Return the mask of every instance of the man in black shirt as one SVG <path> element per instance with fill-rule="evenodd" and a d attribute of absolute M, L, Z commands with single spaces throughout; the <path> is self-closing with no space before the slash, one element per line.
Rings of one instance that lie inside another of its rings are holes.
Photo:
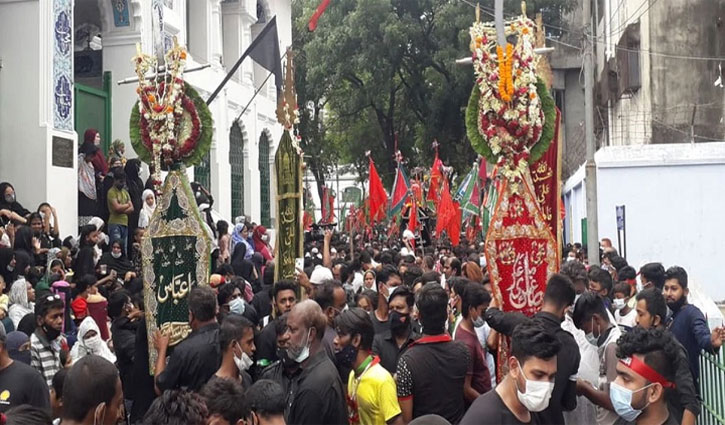
<path fill-rule="evenodd" d="M 552 398 L 546 410 L 537 415 L 543 424 L 559 425 L 564 423 L 563 411 L 570 411 L 576 408 L 576 383 L 569 378 L 576 375 L 579 368 L 581 356 L 578 346 L 573 336 L 560 326 L 570 305 L 574 304 L 575 290 L 573 284 L 569 278 L 560 274 L 554 274 L 549 278 L 545 292 L 541 311 L 535 314 L 531 319 L 518 312 L 502 312 L 497 307 L 498 303 L 494 296 L 491 308 L 485 313 L 485 318 L 491 328 L 507 336 L 511 336 L 515 327 L 521 323 L 530 320 L 537 323 L 555 335 L 562 347 L 557 358 L 557 373 Z"/>
<path fill-rule="evenodd" d="M 259 333 L 255 339 L 255 363 L 258 372 L 278 359 L 276 352 L 277 346 L 276 342 L 275 321 L 272 317 L 266 317 L 263 321 L 263 330 Z M 298 286 L 292 280 L 282 280 L 273 284 L 272 293 L 272 297 L 275 317 L 278 317 L 285 313 L 289 312 L 297 302 L 297 295 Z"/>
<path fill-rule="evenodd" d="M 406 287 L 402 286 L 395 289 L 390 298 L 389 306 L 390 330 L 386 331 L 381 334 L 375 335 L 372 348 L 373 353 L 380 357 L 380 364 L 392 374 L 395 374 L 399 357 L 401 353 L 405 351 L 412 342 L 420 337 L 413 329 L 411 325 L 411 314 L 414 303 L 414 294 Z"/>
<path fill-rule="evenodd" d="M 25 404 L 44 409 L 50 410 L 49 391 L 45 380 L 38 371 L 26 364 L 12 360 L 9 356 L 6 345 L 6 336 L 3 332 L 0 336 L 0 412 L 5 412 L 13 407 Z"/>
<path fill-rule="evenodd" d="M 298 386 L 294 394 L 288 422 L 292 424 L 348 424 L 347 412 L 342 383 L 337 370 L 322 346 L 322 338 L 327 321 L 318 304 L 311 300 L 306 300 L 294 306 L 288 317 L 287 322 L 290 338 L 287 351 L 290 358 L 300 364 L 302 371 L 298 379 Z"/>
<path fill-rule="evenodd" d="M 157 330 L 153 337 L 154 344 L 158 352 L 158 356 L 155 367 L 156 387 L 158 394 L 170 389 L 186 389 L 190 391 L 197 391 L 212 377 L 219 367 L 221 358 L 221 354 L 219 346 L 219 326 L 216 320 L 217 302 L 216 296 L 211 288 L 204 286 L 197 286 L 192 289 L 187 299 L 189 308 L 189 322 L 193 332 L 184 340 L 175 347 L 167 365 L 166 360 L 169 338 Z"/>
<path fill-rule="evenodd" d="M 661 425 L 678 425 L 680 420 L 669 413 L 665 396 L 665 389 L 674 387 L 675 366 L 678 348 L 671 343 L 671 338 L 662 330 L 636 327 L 619 338 L 617 348 L 617 356 L 620 360 L 616 366 L 617 378 L 610 384 L 610 396 L 614 409 L 620 417 L 614 425 L 642 424 Z"/>
<path fill-rule="evenodd" d="M 701 405 L 694 382 L 687 353 L 685 349 L 674 336 L 664 325 L 667 309 L 665 298 L 659 288 L 653 287 L 639 292 L 636 297 L 637 326 L 646 329 L 654 328 L 660 330 L 670 339 L 670 343 L 677 348 L 674 366 L 675 373 L 673 379 L 676 388 L 665 390 L 665 398 L 672 416 L 679 419 L 682 425 L 694 425 L 701 410 Z"/>
<path fill-rule="evenodd" d="M 396 371 L 397 377 L 397 393 L 404 421 L 408 423 L 413 419 L 426 414 L 435 413 L 442 416 L 452 423 L 458 423 L 465 412 L 464 394 L 463 389 L 466 376 L 471 360 L 468 348 L 461 342 L 452 340 L 445 330 L 447 316 L 448 294 L 439 284 L 429 283 L 420 290 L 417 303 L 423 334 L 421 338 L 411 344 L 399 359 Z"/>
<path fill-rule="evenodd" d="M 495 389 L 477 398 L 461 421 L 460 425 L 512 425 L 538 423 L 531 412 L 540 412 L 547 408 L 554 386 L 554 382 L 557 370 L 557 354 L 560 350 L 561 345 L 554 335 L 539 324 L 533 321 L 523 321 L 513 332 L 511 346 L 511 356 L 506 360 L 510 371 Z"/>
<path fill-rule="evenodd" d="M 135 340 L 138 324 L 138 320 L 143 316 L 143 312 L 134 308 L 128 292 L 123 290 L 111 294 L 108 305 L 108 315 L 112 320 L 111 331 L 114 351 L 117 358 L 117 366 L 119 370 L 124 392 L 124 396 L 129 399 L 132 392 L 131 386 L 132 382 L 132 377 L 131 377 L 135 353 Z"/>

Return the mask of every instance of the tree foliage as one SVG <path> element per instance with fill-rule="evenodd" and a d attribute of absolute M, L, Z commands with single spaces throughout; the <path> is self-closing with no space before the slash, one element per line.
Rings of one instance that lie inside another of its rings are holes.
<path fill-rule="evenodd" d="M 331 2 L 314 33 L 307 32 L 307 23 L 320 0 L 295 0 L 293 4 L 293 44 L 298 52 L 296 78 L 299 102 L 302 115 L 299 127 L 308 165 L 315 175 L 328 176 L 335 161 L 353 163 L 365 176 L 367 163 L 364 152 L 370 150 L 381 175 L 389 186 L 393 179 L 395 166 L 394 157 L 396 145 L 409 162 L 409 167 L 430 166 L 433 156 L 432 141 L 438 139 L 440 159 L 463 174 L 477 158 L 467 139 L 464 120 L 467 103 L 474 81 L 472 67 L 455 65 L 455 60 L 470 55 L 468 30 L 475 17 L 474 9 L 468 3 L 454 0 L 335 0 Z M 572 0 L 539 0 L 529 3 L 528 13 L 532 14 L 539 10 L 550 14 L 571 7 Z M 514 14 L 520 7 L 520 1 L 507 1 L 507 10 Z M 480 18 L 489 19 L 483 12 Z"/>

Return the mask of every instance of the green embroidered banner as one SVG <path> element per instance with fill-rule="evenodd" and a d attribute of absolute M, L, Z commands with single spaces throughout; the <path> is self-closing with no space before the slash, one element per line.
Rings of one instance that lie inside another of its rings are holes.
<path fill-rule="evenodd" d="M 295 279 L 295 259 L 302 257 L 303 241 L 302 218 L 301 214 L 302 206 L 302 162 L 300 154 L 291 137 L 288 130 L 284 130 L 275 158 L 275 168 L 277 180 L 277 210 L 278 214 L 275 250 L 276 250 L 275 281 L 282 279 Z"/>
<path fill-rule="evenodd" d="M 183 340 L 191 331 L 188 321 L 188 305 L 186 299 L 193 286 L 208 284 L 212 237 L 201 217 L 183 165 L 176 165 L 168 174 L 163 185 L 161 195 L 142 241 L 142 254 L 144 289 L 144 299 L 150 357 L 150 367 L 152 371 L 156 360 L 156 351 L 153 347 L 152 337 L 155 330 L 160 329 L 163 334 L 168 335 L 172 346 Z"/>

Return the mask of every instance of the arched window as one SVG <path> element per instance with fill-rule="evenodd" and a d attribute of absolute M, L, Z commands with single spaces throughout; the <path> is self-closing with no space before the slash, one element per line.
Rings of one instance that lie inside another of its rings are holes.
<path fill-rule="evenodd" d="M 194 180 L 204 186 L 207 190 L 211 190 L 210 183 L 210 154 L 208 151 L 203 157 L 201 163 L 195 166 L 194 171 Z"/>
<path fill-rule="evenodd" d="M 244 214 L 244 157 L 243 153 L 244 143 L 242 130 L 238 122 L 234 122 L 230 130 L 230 141 L 229 160 L 231 167 L 231 219 L 234 220 L 235 218 Z"/>
<path fill-rule="evenodd" d="M 263 132 L 260 138 L 259 145 L 259 158 L 260 192 L 261 218 L 261 224 L 269 228 L 271 224 L 270 201 L 270 166 L 269 162 L 270 148 L 270 141 L 266 132 Z"/>

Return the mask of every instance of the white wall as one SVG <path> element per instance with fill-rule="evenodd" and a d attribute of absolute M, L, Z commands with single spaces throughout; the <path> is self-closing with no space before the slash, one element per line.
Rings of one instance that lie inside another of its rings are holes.
<path fill-rule="evenodd" d="M 677 265 L 684 267 L 692 280 L 700 283 L 707 294 L 716 300 L 725 299 L 725 279 L 717 267 L 722 261 L 722 244 L 725 239 L 725 184 L 725 143 L 652 145 L 604 148 L 597 153 L 598 213 L 600 238 L 610 238 L 616 247 L 617 239 L 615 205 L 626 205 L 627 261 L 637 269 L 646 262 L 659 261 L 666 267 Z M 585 198 L 578 200 L 580 207 L 585 205 Z M 571 180 L 564 188 L 574 189 Z"/>
<path fill-rule="evenodd" d="M 52 139 L 54 135 L 75 141 L 75 132 L 57 131 L 52 129 L 52 59 L 53 39 L 51 2 L 28 1 L 8 2 L 0 1 L 0 56 L 3 66 L 0 70 L 0 181 L 8 181 L 15 187 L 17 199 L 26 208 L 32 211 L 42 202 L 47 201 L 57 209 L 61 234 L 68 235 L 77 233 L 77 196 L 76 159 L 71 168 L 52 167 Z"/>

